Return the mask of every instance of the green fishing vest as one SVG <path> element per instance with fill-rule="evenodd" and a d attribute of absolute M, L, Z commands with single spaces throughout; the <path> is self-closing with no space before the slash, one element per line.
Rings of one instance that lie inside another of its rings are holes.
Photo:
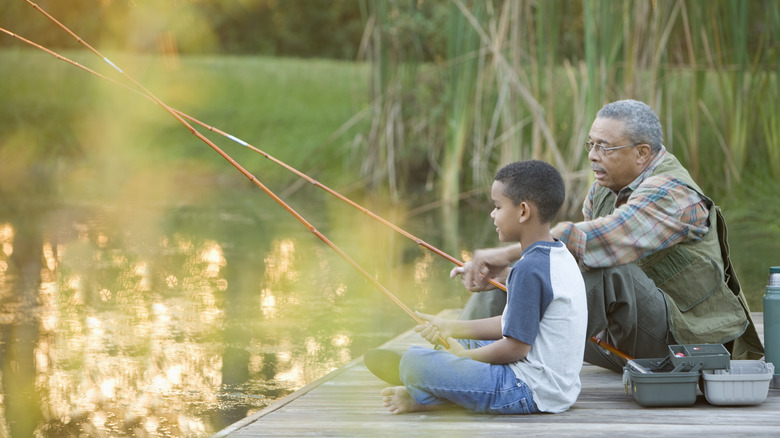
<path fill-rule="evenodd" d="M 680 243 L 639 259 L 636 263 L 665 295 L 671 331 L 678 343 L 685 344 L 711 343 L 728 344 L 735 359 L 758 359 L 763 356 L 763 348 L 750 315 L 749 309 L 730 260 L 725 222 L 719 208 L 709 198 L 705 196 L 686 170 L 672 154 L 667 153 L 664 159 L 651 175 L 668 175 L 681 181 L 701 195 L 710 210 L 709 218 L 710 230 L 700 241 Z M 601 217 L 611 214 L 615 208 L 616 195 L 608 189 L 598 185 L 594 198 L 593 217 Z"/>

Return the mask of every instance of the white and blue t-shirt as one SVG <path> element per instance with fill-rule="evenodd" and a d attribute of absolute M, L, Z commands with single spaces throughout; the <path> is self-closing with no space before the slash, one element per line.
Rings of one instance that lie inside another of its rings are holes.
<path fill-rule="evenodd" d="M 531 389 L 538 409 L 543 412 L 556 413 L 566 411 L 576 400 L 581 389 L 580 373 L 582 366 L 586 338 L 587 310 L 586 292 L 581 272 L 574 258 L 563 243 L 539 241 L 524 249 L 521 259 L 514 264 L 507 279 L 507 303 L 502 316 L 502 335 L 531 345 L 530 351 L 524 359 L 508 364 L 518 378 L 524 381 Z"/>

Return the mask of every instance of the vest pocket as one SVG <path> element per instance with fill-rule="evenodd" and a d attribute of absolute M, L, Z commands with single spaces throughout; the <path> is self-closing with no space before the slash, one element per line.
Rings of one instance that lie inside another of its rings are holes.
<path fill-rule="evenodd" d="M 671 297 L 681 312 L 686 312 L 702 302 L 715 293 L 723 283 L 723 275 L 715 261 L 704 257 L 696 257 L 682 245 L 677 245 L 667 251 L 661 251 L 637 263 L 642 270 L 655 282 L 657 287 Z M 662 259 L 664 263 L 653 263 Z"/>
<path fill-rule="evenodd" d="M 746 318 L 739 302 L 724 282 L 723 274 L 716 261 L 703 256 L 697 255 L 678 245 L 678 247 L 666 253 L 662 262 L 649 265 L 641 266 L 647 274 L 667 296 L 670 327 L 677 342 L 684 343 L 723 343 L 734 339 L 744 332 L 746 325 Z"/>

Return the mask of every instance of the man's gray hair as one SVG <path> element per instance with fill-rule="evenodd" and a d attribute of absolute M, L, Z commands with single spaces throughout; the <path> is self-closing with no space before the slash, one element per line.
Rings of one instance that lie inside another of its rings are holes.
<path fill-rule="evenodd" d="M 625 136 L 634 144 L 640 144 L 644 143 L 649 145 L 654 154 L 661 150 L 663 133 L 661 125 L 658 117 L 652 109 L 645 103 L 635 100 L 621 100 L 605 105 L 597 114 L 597 118 L 604 118 L 625 121 Z"/>

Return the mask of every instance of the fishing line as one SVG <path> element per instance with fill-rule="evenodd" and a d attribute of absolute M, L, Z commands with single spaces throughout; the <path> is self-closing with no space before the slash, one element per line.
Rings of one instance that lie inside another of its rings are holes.
<path fill-rule="evenodd" d="M 204 142 L 220 155 L 292 215 L 311 232 L 335 251 L 400 308 L 419 324 L 424 325 L 426 321 L 421 318 L 366 271 L 361 266 L 339 247 L 320 232 L 315 227 L 247 170 L 210 140 L 204 136 L 186 121 L 182 117 L 178 112 L 164 103 L 155 95 L 138 82 L 69 29 L 37 5 L 29 0 L 24 0 L 29 4 L 67 32 L 81 44 L 105 61 L 148 96 L 152 100 L 168 112 L 181 123 L 194 135 Z M 440 336 L 439 342 L 446 348 L 450 348 L 447 341 Z M 60 59 L 65 58 L 58 55 Z M 13 33 L 5 32 L 14 35 Z"/>
<path fill-rule="evenodd" d="M 145 97 L 153 102 L 154 102 L 150 97 L 142 93 L 142 92 L 127 85 L 105 76 L 85 66 L 62 55 L 54 51 L 32 41 L 10 31 L 4 28 L 0 27 L 0 31 L 20 40 L 39 49 L 44 51 L 60 60 L 68 63 L 96 76 L 104 80 L 111 82 L 116 85 L 120 86 L 140 96 Z"/>

